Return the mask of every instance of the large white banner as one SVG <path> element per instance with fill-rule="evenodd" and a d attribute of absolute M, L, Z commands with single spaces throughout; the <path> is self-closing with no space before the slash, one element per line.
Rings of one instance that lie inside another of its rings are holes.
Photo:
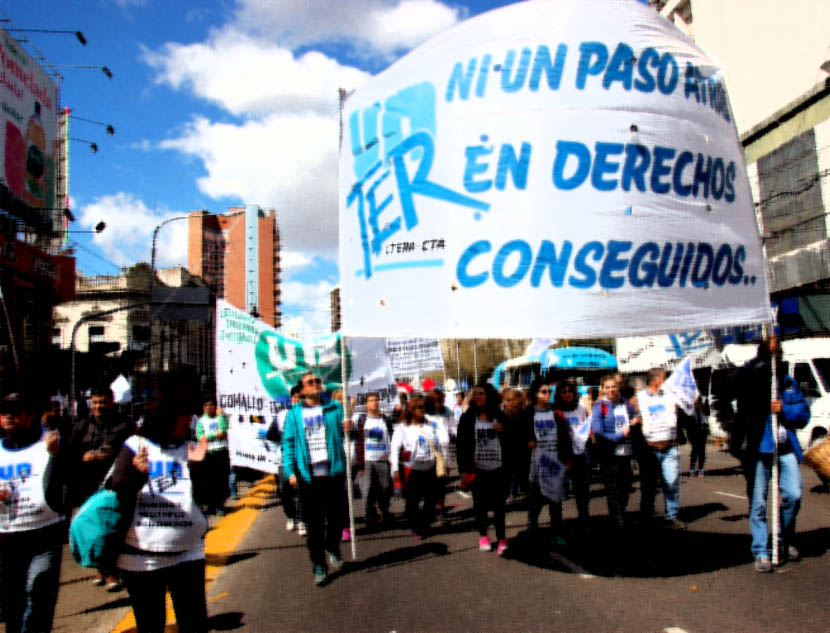
<path fill-rule="evenodd" d="M 560 0 L 519 3 L 474 17 L 432 39 L 356 90 L 344 103 L 344 137 L 340 161 L 340 259 L 343 328 L 348 335 L 458 337 L 572 337 L 617 336 L 679 331 L 767 321 L 770 315 L 764 262 L 741 146 L 730 109 L 723 74 L 702 50 L 654 10 L 635 0 Z"/>

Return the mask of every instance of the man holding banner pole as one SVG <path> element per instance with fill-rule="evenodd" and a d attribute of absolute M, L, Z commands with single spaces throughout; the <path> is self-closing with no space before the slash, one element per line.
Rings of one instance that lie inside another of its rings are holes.
<path fill-rule="evenodd" d="M 317 586 L 326 583 L 329 568 L 335 571 L 341 567 L 340 541 L 345 523 L 343 496 L 346 483 L 347 460 L 344 448 L 345 433 L 351 431 L 352 422 L 345 420 L 341 405 L 337 401 L 322 404 L 323 385 L 320 378 L 312 371 L 307 371 L 300 379 L 303 401 L 290 409 L 286 418 L 282 442 L 283 466 L 290 485 L 298 488 L 307 530 L 307 544 Z"/>
<path fill-rule="evenodd" d="M 780 488 L 780 536 L 784 560 L 796 561 L 801 557 L 793 544 L 796 520 L 802 496 L 802 481 L 798 466 L 803 454 L 794 431 L 807 425 L 810 418 L 809 406 L 792 377 L 775 371 L 774 366 L 780 365 L 781 349 L 777 337 L 771 334 L 759 346 L 757 356 L 741 368 L 730 386 L 737 396 L 736 432 L 746 438 L 746 450 L 743 460 L 750 506 L 751 551 L 755 559 L 755 569 L 760 572 L 771 572 L 773 568 L 767 523 L 767 500 L 774 464 L 779 469 L 778 484 L 773 495 L 773 512 L 778 512 L 776 497 Z M 773 533 L 772 547 L 778 547 L 779 538 Z"/>

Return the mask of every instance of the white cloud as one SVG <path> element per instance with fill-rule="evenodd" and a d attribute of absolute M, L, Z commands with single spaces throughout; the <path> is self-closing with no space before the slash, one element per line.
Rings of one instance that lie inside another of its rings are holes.
<path fill-rule="evenodd" d="M 342 65 L 321 53 L 312 51 L 296 57 L 290 49 L 280 47 L 272 42 L 254 38 L 235 29 L 226 29 L 215 33 L 207 42 L 190 44 L 167 43 L 158 51 L 145 50 L 144 59 L 157 72 L 156 81 L 178 90 L 187 89 L 197 96 L 217 104 L 234 115 L 260 116 L 275 112 L 311 112 L 336 114 L 338 101 L 337 89 L 341 87 L 350 89 L 364 82 L 368 75 L 360 70 Z"/>
<path fill-rule="evenodd" d="M 104 254 L 107 259 L 118 265 L 127 266 L 139 261 L 150 262 L 152 235 L 155 227 L 163 221 L 183 214 L 166 209 L 154 210 L 147 207 L 142 200 L 137 199 L 129 194 L 121 192 L 113 195 L 102 196 L 91 203 L 82 206 L 77 220 L 82 228 L 90 230 L 99 222 L 103 220 L 106 224 L 104 231 L 93 236 L 93 242 Z M 156 263 L 157 267 L 186 266 L 187 250 L 187 222 L 183 220 L 170 223 L 158 232 Z"/>
<path fill-rule="evenodd" d="M 348 42 L 363 50 L 369 49 L 388 58 L 398 52 L 412 47 L 424 41 L 432 35 L 451 26 L 464 16 L 462 10 L 451 8 L 435 0 L 352 0 L 345 2 L 338 0 L 281 0 L 277 2 L 264 2 L 256 0 L 241 0 L 235 18 L 234 28 L 275 39 L 283 45 L 293 48 L 331 42 Z"/>
<path fill-rule="evenodd" d="M 338 125 L 335 119 L 318 115 L 275 115 L 256 121 L 249 121 L 242 124 L 214 123 L 204 118 L 196 118 L 180 137 L 163 142 L 162 147 L 201 159 L 208 174 L 197 181 L 201 191 L 214 199 L 227 196 L 240 198 L 246 203 L 276 209 L 283 243 L 291 250 L 310 251 L 333 257 L 337 247 L 337 157 Z"/>
<path fill-rule="evenodd" d="M 288 334 L 305 340 L 325 335 L 331 332 L 330 292 L 335 285 L 324 281 L 313 283 L 289 282 L 282 284 L 283 315 L 283 330 Z"/>
<path fill-rule="evenodd" d="M 306 266 L 310 265 L 313 261 L 313 257 L 303 252 L 290 250 L 281 250 L 280 255 L 280 263 L 282 271 L 284 277 Z"/>

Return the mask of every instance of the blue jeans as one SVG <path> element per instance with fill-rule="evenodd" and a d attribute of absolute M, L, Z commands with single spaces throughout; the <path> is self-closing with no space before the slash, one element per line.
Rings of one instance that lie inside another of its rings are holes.
<path fill-rule="evenodd" d="M 772 454 L 759 454 L 754 463 L 754 478 L 750 510 L 750 527 L 752 538 L 751 552 L 755 558 L 763 557 L 770 558 L 770 549 L 768 545 L 767 512 L 767 498 L 771 474 Z M 781 537 L 785 545 L 791 545 L 795 532 L 795 525 L 802 494 L 802 481 L 797 459 L 794 453 L 779 455 L 779 482 L 781 505 Z"/>
<path fill-rule="evenodd" d="M 52 628 L 52 623 L 59 587 L 59 581 L 62 558 L 62 546 L 66 529 L 66 524 L 62 522 L 48 527 L 16 533 L 5 533 L 0 536 L 0 589 L 2 593 L 3 615 L 8 633 L 49 632 Z"/>
<path fill-rule="evenodd" d="M 678 447 L 674 445 L 661 449 L 645 446 L 640 455 L 641 493 L 641 511 L 644 517 L 651 518 L 653 511 L 658 479 L 662 480 L 662 488 L 665 505 L 665 520 L 676 520 L 679 511 L 680 501 L 680 465 Z"/>
<path fill-rule="evenodd" d="M 673 520 L 677 518 L 680 502 L 680 478 L 679 455 L 677 446 L 673 446 L 666 449 L 654 451 L 656 459 L 660 465 L 663 483 L 663 494 L 666 508 L 665 517 L 668 520 Z"/>

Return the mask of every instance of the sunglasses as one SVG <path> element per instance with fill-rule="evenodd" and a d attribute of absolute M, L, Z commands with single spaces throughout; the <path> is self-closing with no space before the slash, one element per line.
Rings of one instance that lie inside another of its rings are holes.
<path fill-rule="evenodd" d="M 539 389 L 538 392 L 543 394 L 546 393 L 551 393 L 551 390 L 546 388 L 544 389 Z"/>
<path fill-rule="evenodd" d="M 322 384 L 322 382 L 320 378 L 312 378 L 314 379 L 303 380 L 302 383 L 304 385 L 317 385 Z"/>

